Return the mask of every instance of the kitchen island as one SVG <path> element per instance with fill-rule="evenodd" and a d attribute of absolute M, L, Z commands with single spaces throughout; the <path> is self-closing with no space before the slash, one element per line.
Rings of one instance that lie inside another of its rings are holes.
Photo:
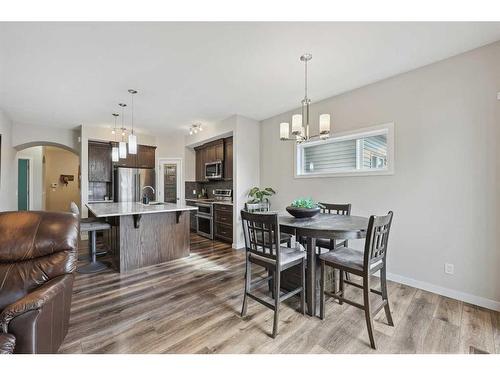
<path fill-rule="evenodd" d="M 111 203 L 95 203 L 86 205 L 92 215 L 98 218 L 106 218 L 112 226 L 111 235 L 111 240 L 113 267 L 120 272 L 124 272 L 180 258 L 189 256 L 190 246 L 190 212 L 198 208 L 181 204 L 163 203 L 153 203 L 146 205 L 139 202 L 113 202 Z"/>

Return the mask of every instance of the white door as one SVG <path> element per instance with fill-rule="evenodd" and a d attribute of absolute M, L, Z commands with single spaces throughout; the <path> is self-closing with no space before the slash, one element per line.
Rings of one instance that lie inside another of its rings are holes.
<path fill-rule="evenodd" d="M 157 184 L 157 188 L 158 192 L 156 200 L 171 203 L 184 203 L 184 188 L 182 170 L 182 159 L 178 158 L 170 158 L 166 159 L 159 159 L 159 170 Z"/>

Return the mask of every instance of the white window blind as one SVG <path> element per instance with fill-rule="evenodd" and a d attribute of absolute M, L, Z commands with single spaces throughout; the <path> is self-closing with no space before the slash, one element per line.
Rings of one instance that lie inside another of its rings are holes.
<path fill-rule="evenodd" d="M 333 137 L 326 140 L 320 140 L 312 142 L 308 142 L 297 145 L 297 176 L 331 175 L 340 174 L 350 174 L 388 171 L 392 148 L 393 136 L 388 134 L 393 131 L 391 127 L 380 127 L 376 130 L 364 131 L 363 130 L 337 137 Z"/>

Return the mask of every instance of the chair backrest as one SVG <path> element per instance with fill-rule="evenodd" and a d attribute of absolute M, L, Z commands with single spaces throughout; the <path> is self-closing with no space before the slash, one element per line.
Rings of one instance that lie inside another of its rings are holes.
<path fill-rule="evenodd" d="M 351 204 L 336 204 L 324 203 L 320 203 L 324 208 L 321 209 L 321 212 L 324 213 L 342 215 L 350 215 L 351 213 Z"/>
<path fill-rule="evenodd" d="M 369 266 L 371 264 L 382 260 L 385 262 L 387 251 L 387 247 L 391 225 L 392 224 L 393 212 L 389 211 L 387 215 L 383 216 L 371 216 L 368 224 L 364 255 L 364 262 L 365 266 Z"/>
<path fill-rule="evenodd" d="M 264 204 L 264 203 L 257 204 L 245 203 L 245 211 L 250 212 L 267 212 L 270 210 L 270 206 L 268 203 Z"/>
<path fill-rule="evenodd" d="M 250 213 L 243 210 L 242 209 L 241 214 L 243 229 L 245 240 L 246 251 L 252 254 L 267 258 L 272 259 L 279 263 L 280 234 L 277 213 Z"/>
<path fill-rule="evenodd" d="M 70 213 L 38 211 L 20 211 L 16 212 L 0 212 L 0 311 L 10 304 L 23 297 L 46 282 L 61 275 L 72 273 L 76 269 L 79 228 L 79 221 L 76 215 Z"/>
<path fill-rule="evenodd" d="M 73 200 L 70 204 L 70 211 L 74 214 L 78 215 L 78 216 L 80 215 L 80 211 L 78 206 Z"/>

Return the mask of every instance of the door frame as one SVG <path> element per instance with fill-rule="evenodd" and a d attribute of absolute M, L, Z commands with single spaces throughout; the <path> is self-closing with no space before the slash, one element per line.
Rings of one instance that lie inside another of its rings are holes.
<path fill-rule="evenodd" d="M 184 204 L 185 190 L 184 183 L 183 158 L 159 158 L 157 165 L 157 172 L 158 178 L 156 179 L 157 199 L 163 201 L 164 187 L 164 183 L 163 174 L 164 176 L 163 164 L 177 164 L 177 188 L 179 200 L 178 203 Z"/>
<path fill-rule="evenodd" d="M 33 210 L 33 165 L 34 161 L 33 157 L 27 156 L 16 156 L 16 177 L 17 175 L 16 182 L 17 187 L 16 192 L 16 198 L 18 198 L 19 192 L 19 186 L 18 182 L 19 180 L 18 176 L 19 172 L 19 160 L 28 160 L 28 211 Z"/>

